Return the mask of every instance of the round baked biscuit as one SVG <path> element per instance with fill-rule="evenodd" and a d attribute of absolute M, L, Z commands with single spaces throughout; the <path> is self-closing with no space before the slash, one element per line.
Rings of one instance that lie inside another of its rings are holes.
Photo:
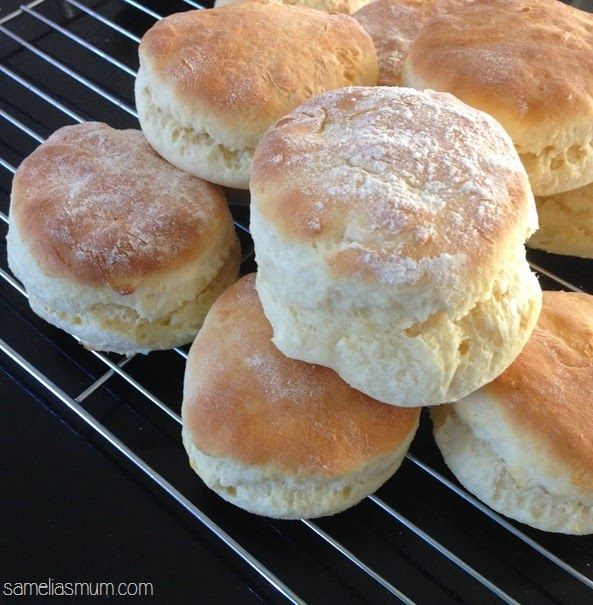
<path fill-rule="evenodd" d="M 381 486 L 399 468 L 418 426 L 420 409 L 398 408 L 380 403 L 354 390 L 329 369 L 286 358 L 271 342 L 272 329 L 264 314 L 255 289 L 255 276 L 251 274 L 233 285 L 215 302 L 190 350 L 185 374 L 183 406 L 183 440 L 192 466 L 207 485 L 225 499 L 251 512 L 275 518 L 309 518 L 333 514 L 354 505 Z"/>
<path fill-rule="evenodd" d="M 471 4 L 458 8 L 428 23 L 417 36 L 409 51 L 403 70 L 403 85 L 450 92 L 465 102 L 494 116 L 510 134 L 529 176 L 534 194 L 546 196 L 578 188 L 593 181 L 593 27 L 593 15 L 553 0 L 476 0 Z"/>
<path fill-rule="evenodd" d="M 413 41 L 423 26 L 429 21 L 438 15 L 443 14 L 459 6 L 473 2 L 473 0 L 376 0 L 365 5 L 353 15 L 361 24 L 373 40 L 377 52 L 379 67 L 378 85 L 402 85 L 402 71 L 405 58 Z"/>
<path fill-rule="evenodd" d="M 19 165 L 13 180 L 9 230 L 7 238 L 9 267 L 26 288 L 32 309 L 49 322 L 75 335 L 89 348 L 127 354 L 167 348 L 191 342 L 215 297 L 237 279 L 240 252 L 230 213 L 222 191 L 217 187 L 179 171 L 159 157 L 138 130 L 115 130 L 104 124 L 91 122 L 59 129 Z"/>
<path fill-rule="evenodd" d="M 539 249 L 558 254 L 569 255 L 587 258 L 593 258 L 593 183 L 578 189 L 550 196 L 535 198 L 538 213 L 539 229 L 530 238 L 527 245 L 532 248 Z"/>
<path fill-rule="evenodd" d="M 331 13 L 339 13 L 352 14 L 359 9 L 373 0 L 268 0 L 268 2 L 276 3 L 295 6 L 300 6 L 320 10 Z M 219 7 L 251 0 L 216 0 L 213 6 Z"/>
<path fill-rule="evenodd" d="M 448 466 L 465 487 L 498 512 L 539 529 L 570 534 L 593 534 L 593 446 L 591 394 L 593 390 L 593 297 L 586 294 L 559 292 L 544 292 L 541 316 L 527 345 L 507 370 L 492 382 L 458 402 L 431 410 L 436 441 Z"/>
<path fill-rule="evenodd" d="M 439 404 L 461 398 L 502 372 L 525 344 L 539 313 L 542 292 L 525 259 L 524 240 L 538 227 L 535 207 L 526 174 L 508 136 L 495 120 L 447 94 L 393 87 L 350 88 L 314 97 L 277 123 L 266 135 L 256 150 L 251 183 L 252 202 L 251 227 L 258 266 L 257 288 L 265 312 L 274 329 L 274 343 L 287 356 L 331 367 L 349 384 L 380 401 L 406 406 Z"/>
<path fill-rule="evenodd" d="M 378 71 L 376 53 L 371 39 L 355 19 L 347 15 L 332 15 L 311 9 L 257 1 L 252 1 L 220 8 L 179 13 L 161 20 L 143 36 L 140 46 L 140 67 L 136 81 L 136 104 L 142 129 L 151 145 L 165 158 L 180 169 L 212 182 L 236 188 L 248 188 L 250 169 L 254 150 L 261 137 L 274 122 L 312 95 L 328 90 L 350 85 L 372 85 L 376 83 Z"/>

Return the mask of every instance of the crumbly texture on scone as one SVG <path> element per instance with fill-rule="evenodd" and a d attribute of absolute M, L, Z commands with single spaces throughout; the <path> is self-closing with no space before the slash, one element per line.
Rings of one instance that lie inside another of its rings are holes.
<path fill-rule="evenodd" d="M 352 14 L 373 0 L 268 0 L 268 2 L 296 6 L 306 7 L 332 13 L 337 13 Z M 253 1 L 251 0 L 216 0 L 213 6 L 219 7 L 246 1 Z"/>
<path fill-rule="evenodd" d="M 528 241 L 528 246 L 534 248 L 558 254 L 569 255 L 587 258 L 593 258 L 593 183 L 578 189 L 550 196 L 535 198 L 538 214 L 539 228 Z"/>
<path fill-rule="evenodd" d="M 161 155 L 182 169 L 213 182 L 239 188 L 248 188 L 250 164 L 255 146 L 266 131 L 275 121 L 311 96 L 324 91 L 351 85 L 372 85 L 376 83 L 378 72 L 376 53 L 371 39 L 357 21 L 348 15 L 330 14 L 315 10 L 272 3 L 259 0 L 220 8 L 179 13 L 161 20 L 143 36 L 139 49 L 140 67 L 135 90 L 140 123 L 148 140 Z"/>
<path fill-rule="evenodd" d="M 459 398 L 498 375 L 522 348 L 537 318 L 542 295 L 525 259 L 524 241 L 538 225 L 527 177 L 508 136 L 493 119 L 445 94 L 390 87 L 345 89 L 319 96 L 288 115 L 269 131 L 256 152 L 251 186 L 252 198 L 251 225 L 259 270 L 257 284 L 264 309 L 274 328 L 274 342 L 286 355 L 333 368 L 351 385 L 379 400 L 398 405 L 438 404 Z"/>
<path fill-rule="evenodd" d="M 143 351 L 172 346 L 191 340 L 204 316 L 208 302 L 238 276 L 239 246 L 223 193 L 219 188 L 183 173 L 167 163 L 155 153 L 138 130 L 119 131 L 98 123 L 86 123 L 58 130 L 20 165 L 13 182 L 10 214 L 11 222 L 7 238 L 9 267 L 26 287 L 33 310 L 52 323 L 74 334 L 91 348 L 121 352 Z"/>
<path fill-rule="evenodd" d="M 288 356 L 331 367 L 352 386 L 379 400 L 396 405 L 434 405 L 458 399 L 492 379 L 505 369 L 522 348 L 535 324 L 539 313 L 541 292 L 536 278 L 523 258 L 509 259 L 509 264 L 516 263 L 520 269 L 502 272 L 494 282 L 492 289 L 463 314 L 453 310 L 436 312 L 427 319 L 403 327 L 396 307 L 372 308 L 354 304 L 348 307 L 329 299 L 313 310 L 293 302 L 288 303 L 277 294 L 277 282 L 273 277 L 267 280 L 258 277 L 258 290 L 269 320 L 276 326 L 273 340 Z M 345 288 L 335 296 L 347 299 L 349 289 Z"/>
<path fill-rule="evenodd" d="M 593 181 L 593 32 L 593 15 L 553 0 L 475 0 L 472 4 L 454 10 L 432 21 L 422 29 L 410 49 L 403 71 L 403 85 L 451 92 L 465 102 L 489 113 L 499 120 L 511 136 L 529 175 L 532 188 L 536 195 L 550 195 L 580 187 Z"/>
<path fill-rule="evenodd" d="M 379 72 L 378 85 L 401 85 L 403 64 L 411 45 L 423 26 L 436 16 L 443 14 L 457 7 L 473 2 L 473 0 L 376 0 L 369 3 L 353 14 L 372 38 L 376 48 L 379 64 Z"/>
<path fill-rule="evenodd" d="M 197 120 L 184 120 L 168 101 L 162 98 L 162 88 L 155 84 L 148 71 L 141 66 L 136 77 L 135 87 L 136 107 L 140 117 L 142 129 L 153 148 L 160 154 L 178 168 L 190 174 L 202 177 L 220 185 L 243 189 L 247 188 L 249 175 L 255 146 L 238 147 L 223 143 L 218 136 L 219 130 L 199 124 Z"/>
<path fill-rule="evenodd" d="M 332 514 L 354 504 L 380 486 L 399 466 L 418 425 L 420 410 L 384 405 L 351 388 L 330 369 L 287 358 L 271 343 L 272 329 L 264 314 L 255 289 L 255 275 L 249 275 L 227 290 L 214 305 L 190 351 L 185 374 L 182 413 L 186 446 L 193 465 L 207 484 L 229 501 L 258 514 L 287 518 Z"/>
<path fill-rule="evenodd" d="M 578 534 L 593 533 L 593 438 L 587 428 L 592 423 L 591 396 L 593 389 L 593 297 L 585 294 L 561 292 L 545 292 L 541 316 L 529 342 L 508 369 L 491 383 L 455 404 L 433 410 L 435 436 L 447 463 L 462 483 L 492 507 L 509 516 L 544 530 Z"/>

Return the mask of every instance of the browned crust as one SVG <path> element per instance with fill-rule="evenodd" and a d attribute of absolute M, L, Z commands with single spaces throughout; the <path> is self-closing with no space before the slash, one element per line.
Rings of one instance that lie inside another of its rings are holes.
<path fill-rule="evenodd" d="M 379 457 L 393 453 L 416 428 L 420 408 L 400 408 L 380 403 L 351 388 L 330 369 L 287 358 L 271 344 L 272 329 L 264 314 L 255 289 L 255 274 L 250 274 L 228 289 L 213 306 L 190 351 L 186 371 L 182 413 L 184 421 L 196 446 L 207 455 L 229 458 L 245 464 L 269 465 L 291 473 L 329 477 L 350 472 Z"/>
<path fill-rule="evenodd" d="M 573 471 L 571 479 L 573 483 L 587 489 L 593 488 L 593 378 L 593 296 L 579 293 L 555 292 L 544 292 L 542 310 L 538 324 L 523 351 L 506 371 L 486 388 L 496 396 L 494 400 L 504 413 L 509 424 L 534 436 L 538 443 L 545 444 L 550 454 L 565 462 Z"/>
<path fill-rule="evenodd" d="M 371 85 L 376 83 L 378 69 L 375 50 L 371 39 L 355 19 L 347 15 L 328 14 L 312 9 L 258 1 L 253 1 L 213 9 L 183 12 L 160 20 L 143 37 L 140 46 L 140 59 L 183 106 L 185 111 L 199 115 L 205 113 L 225 122 L 238 123 L 242 129 L 261 133 L 277 119 L 311 96 L 320 92 L 349 85 Z"/>
<path fill-rule="evenodd" d="M 256 150 L 251 177 L 251 192 L 258 211 L 286 241 L 303 242 L 328 250 L 324 258 L 335 275 L 352 275 L 364 281 L 377 281 L 390 268 L 401 266 L 402 281 L 444 279 L 443 267 L 437 267 L 439 255 L 446 254 L 461 272 L 475 269 L 476 265 L 499 261 L 499 255 L 526 240 L 529 211 L 533 202 L 526 176 L 510 140 L 492 119 L 447 95 L 392 87 L 352 88 L 319 95 L 300 106 L 270 129 Z"/>
<path fill-rule="evenodd" d="M 92 122 L 63 128 L 57 131 L 19 166 L 13 182 L 10 219 L 17 222 L 20 233 L 30 252 L 45 273 L 97 286 L 108 285 L 123 294 L 132 292 L 141 280 L 160 271 L 172 270 L 197 257 L 211 246 L 221 244 L 232 224 L 224 196 L 220 188 L 181 172 L 160 158 L 149 145 L 139 130 L 115 130 L 104 124 Z"/>
<path fill-rule="evenodd" d="M 451 92 L 462 100 L 495 116 L 512 134 L 525 128 L 526 124 L 559 123 L 593 119 L 593 16 L 555 0 L 477 0 L 472 4 L 455 10 L 432 21 L 423 28 L 410 49 L 405 71 L 429 88 Z"/>

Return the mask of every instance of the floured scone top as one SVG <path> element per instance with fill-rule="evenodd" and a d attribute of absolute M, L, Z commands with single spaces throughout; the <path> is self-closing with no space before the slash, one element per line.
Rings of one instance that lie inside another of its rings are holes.
<path fill-rule="evenodd" d="M 529 175 L 532 188 L 536 195 L 548 195 L 577 188 L 593 181 L 593 27 L 593 15 L 553 0 L 475 0 L 472 4 L 454 10 L 432 21 L 423 28 L 410 49 L 403 73 L 403 85 L 450 92 L 467 103 L 489 113 L 499 120 L 511 136 Z"/>
<path fill-rule="evenodd" d="M 254 1 L 215 9 L 185 12 L 162 19 L 145 34 L 140 45 L 140 68 L 136 84 L 136 102 L 143 131 L 152 145 L 167 159 L 182 169 L 213 182 L 239 188 L 247 188 L 253 151 L 263 134 L 275 121 L 314 94 L 349 85 L 372 85 L 376 83 L 378 70 L 376 55 L 372 40 L 356 20 L 347 15 L 329 14 L 306 8 Z"/>
<path fill-rule="evenodd" d="M 228 239 L 228 231 L 220 226 L 229 213 L 222 193 L 217 187 L 181 172 L 160 158 L 138 130 L 116 130 L 98 122 L 61 128 L 22 163 L 14 176 L 10 219 L 17 222 L 19 231 L 37 261 L 48 274 L 94 285 L 106 285 L 123 294 L 133 292 L 138 283 L 151 274 L 173 269 Z"/>
<path fill-rule="evenodd" d="M 491 383 L 455 404 L 434 409 L 435 435 L 448 465 L 468 488 L 502 513 L 545 530 L 579 534 L 593 532 L 593 435 L 590 429 L 593 424 L 592 394 L 593 390 L 593 297 L 585 294 L 561 292 L 544 292 L 542 312 L 528 343 L 508 369 Z"/>
<path fill-rule="evenodd" d="M 538 225 L 527 177 L 508 136 L 492 118 L 467 106 L 449 95 L 388 87 L 342 89 L 316 97 L 281 120 L 266 135 L 256 152 L 252 177 L 252 227 L 258 264 L 258 292 L 275 332 L 275 342 L 285 354 L 334 367 L 347 382 L 378 399 L 401 405 L 443 402 L 471 386 L 461 377 L 465 371 L 482 375 L 482 384 L 504 369 L 526 339 L 539 309 L 539 289 L 525 261 L 524 240 Z M 419 371 L 424 355 L 444 347 L 446 360 L 435 361 L 427 385 L 419 373 L 406 388 L 386 374 L 390 386 L 372 378 L 372 347 L 380 357 L 391 354 L 372 343 L 374 331 L 400 333 L 415 351 L 407 366 L 400 352 L 401 376 Z M 484 314 L 486 300 L 510 305 L 505 311 L 499 309 L 480 329 L 473 313 Z M 480 330 L 498 340 L 497 347 L 504 361 L 481 339 Z M 329 341 L 316 345 L 314 335 L 305 336 L 315 323 L 316 334 L 323 333 Z M 298 318 L 305 309 L 321 320 Z M 350 313 L 356 318 L 350 327 L 343 325 Z M 434 331 L 436 342 L 423 339 L 427 332 Z M 361 355 L 358 371 L 353 367 L 353 356 Z M 516 315 L 515 321 L 501 319 L 506 312 Z M 483 355 L 487 356 L 486 367 L 478 369 Z M 471 324 L 464 328 L 457 323 L 463 319 Z"/>
<path fill-rule="evenodd" d="M 411 45 L 423 26 L 433 18 L 465 4 L 470 3 L 474 0 L 375 0 L 362 8 L 353 15 L 361 24 L 372 38 L 376 48 L 379 62 L 379 72 L 378 85 L 400 85 L 404 61 Z"/>
<path fill-rule="evenodd" d="M 193 466 L 207 484 L 231 502 L 257 513 L 280 517 L 316 516 L 333 513 L 353 505 L 384 482 L 400 464 L 417 427 L 420 410 L 398 408 L 380 403 L 351 388 L 330 369 L 287 358 L 271 343 L 272 329 L 263 312 L 255 287 L 254 274 L 242 279 L 226 291 L 215 303 L 190 351 L 185 374 L 183 408 L 184 442 Z"/>
<path fill-rule="evenodd" d="M 459 292 L 455 287 L 475 272 L 476 266 L 496 267 L 511 247 L 514 251 L 537 227 L 537 218 L 527 179 L 508 136 L 493 119 L 445 94 L 378 87 L 343 89 L 314 98 L 274 125 L 257 150 L 251 185 L 258 220 L 271 226 L 287 243 L 295 242 L 315 251 L 335 278 L 349 278 L 356 282 L 388 286 L 402 286 L 435 283 L 441 288 L 452 288 L 448 296 L 457 301 L 474 295 L 482 279 L 476 276 Z"/>
<path fill-rule="evenodd" d="M 163 161 L 138 130 L 115 130 L 104 124 L 91 122 L 59 129 L 22 162 L 15 175 L 12 189 L 8 243 L 8 258 L 11 268 L 27 289 L 33 309 L 45 319 L 77 335 L 91 348 L 125 352 L 172 346 L 191 340 L 202 320 L 208 306 L 221 290 L 236 279 L 239 257 L 238 244 L 224 195 L 218 187 L 184 173 Z"/>

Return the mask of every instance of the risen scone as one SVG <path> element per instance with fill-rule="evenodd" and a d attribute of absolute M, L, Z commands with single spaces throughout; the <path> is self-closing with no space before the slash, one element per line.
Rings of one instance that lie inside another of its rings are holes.
<path fill-rule="evenodd" d="M 349 85 L 372 85 L 376 83 L 378 70 L 373 42 L 356 20 L 346 15 L 332 15 L 311 9 L 253 1 L 221 8 L 180 13 L 161 20 L 145 34 L 140 45 L 140 67 L 136 83 L 136 104 L 142 129 L 151 145 L 165 158 L 179 168 L 212 182 L 236 188 L 248 188 L 250 169 L 254 150 L 261 137 L 275 121 L 314 94 Z"/>
<path fill-rule="evenodd" d="M 297 6 L 301 6 L 324 11 L 326 12 L 352 14 L 372 0 L 268 0 L 268 2 Z M 249 1 L 253 0 L 216 0 L 213 6 L 219 7 L 240 2 Z"/>
<path fill-rule="evenodd" d="M 593 15 L 566 5 L 556 0 L 475 0 L 472 4 L 455 10 L 430 22 L 421 31 L 410 49 L 403 71 L 403 85 L 450 92 L 465 102 L 490 114 L 500 121 L 512 138 L 529 176 L 533 192 L 537 195 L 549 195 L 577 188 L 593 181 L 593 20 Z"/>
<path fill-rule="evenodd" d="M 531 237 L 528 242 L 528 246 L 550 252 L 587 258 L 593 258 L 593 183 L 578 189 L 551 196 L 535 198 L 539 222 L 539 229 Z"/>
<path fill-rule="evenodd" d="M 9 267 L 26 287 L 32 309 L 44 319 L 78 337 L 88 348 L 124 353 L 141 352 L 172 347 L 192 341 L 214 299 L 238 277 L 239 247 L 225 199 L 219 188 L 183 173 L 160 158 L 137 130 L 115 130 L 102 123 L 87 123 L 59 129 L 18 167 L 13 181 L 10 214 L 10 226 L 7 238 Z"/>
<path fill-rule="evenodd" d="M 274 343 L 287 356 L 332 367 L 347 383 L 380 401 L 405 406 L 437 404 L 458 399 L 499 375 L 519 352 L 529 336 L 540 310 L 541 290 L 525 259 L 524 241 L 537 227 L 536 211 L 526 175 L 507 134 L 495 120 L 446 94 L 392 87 L 342 89 L 315 97 L 287 116 L 268 132 L 256 151 L 251 184 L 252 202 L 251 226 L 258 266 L 257 285 L 263 308 L 274 329 Z"/>
<path fill-rule="evenodd" d="M 423 26 L 434 17 L 449 11 L 458 6 L 472 2 L 474 0 L 375 0 L 352 15 L 357 19 L 372 38 L 377 52 L 379 67 L 378 85 L 401 85 L 401 74 L 405 58 L 412 43 Z"/>
<path fill-rule="evenodd" d="M 505 515 L 543 530 L 574 534 L 593 534 L 593 411 L 591 395 L 593 391 L 593 296 L 562 292 L 544 292 L 541 316 L 528 344 L 509 368 L 493 382 L 455 404 L 432 409 L 435 438 L 447 464 L 462 484 L 491 507 Z"/>
<path fill-rule="evenodd" d="M 381 486 L 399 467 L 417 428 L 420 410 L 398 408 L 380 403 L 352 389 L 331 370 L 286 358 L 271 343 L 272 330 L 262 310 L 255 288 L 254 274 L 242 279 L 223 294 L 213 306 L 189 353 L 185 376 L 183 406 L 183 440 L 192 466 L 208 486 L 225 499 L 251 512 L 276 518 L 316 517 L 333 514 L 352 506 Z"/>

